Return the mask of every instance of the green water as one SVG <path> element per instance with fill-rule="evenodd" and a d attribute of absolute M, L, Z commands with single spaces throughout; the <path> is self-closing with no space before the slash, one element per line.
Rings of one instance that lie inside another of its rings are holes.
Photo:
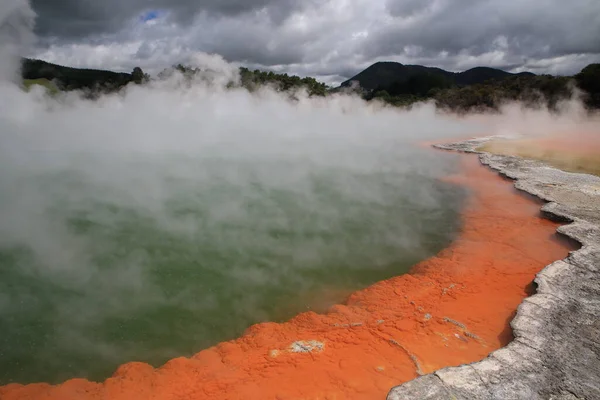
<path fill-rule="evenodd" d="M 453 167 L 453 156 L 415 149 L 403 156 L 406 165 L 429 165 L 425 170 L 399 167 L 350 168 L 345 164 L 298 168 L 303 160 L 261 162 L 212 158 L 129 162 L 113 173 L 107 165 L 97 166 L 88 160 L 85 168 L 65 167 L 26 173 L 0 181 L 0 204 L 5 214 L 0 240 L 0 383 L 57 382 L 76 376 L 99 380 L 109 377 L 119 364 L 129 361 L 146 361 L 157 367 L 174 356 L 188 356 L 210 345 L 239 336 L 249 325 L 263 321 L 282 321 L 310 308 L 320 311 L 328 304 L 343 300 L 345 294 L 380 280 L 407 272 L 411 265 L 439 251 L 451 241 L 459 227 L 458 212 L 463 196 L 462 190 L 436 180 Z"/>

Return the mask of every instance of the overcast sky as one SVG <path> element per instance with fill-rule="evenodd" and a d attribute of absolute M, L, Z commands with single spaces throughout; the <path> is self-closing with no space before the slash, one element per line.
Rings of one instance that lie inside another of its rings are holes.
<path fill-rule="evenodd" d="M 600 0 L 254 0 L 31 0 L 38 17 L 36 30 L 38 42 L 32 56 L 65 65 L 131 71 L 135 65 L 152 74 L 179 62 L 184 62 L 197 52 L 217 53 L 229 61 L 259 68 L 317 77 L 330 83 L 337 83 L 353 75 L 376 61 L 386 60 L 440 67 L 458 72 L 476 66 L 492 66 L 516 72 L 525 70 L 537 73 L 572 74 L 591 62 L 600 62 Z"/>

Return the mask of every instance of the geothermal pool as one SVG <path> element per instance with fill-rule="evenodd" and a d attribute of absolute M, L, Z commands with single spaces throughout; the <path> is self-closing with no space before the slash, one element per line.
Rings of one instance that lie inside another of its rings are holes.
<path fill-rule="evenodd" d="M 438 180 L 455 168 L 457 156 L 425 150 L 390 135 L 344 141 L 312 135 L 310 141 L 264 138 L 245 146 L 231 144 L 229 134 L 216 141 L 190 141 L 194 151 L 182 151 L 185 146 L 146 148 L 146 140 L 112 141 L 110 145 L 90 141 L 91 135 L 39 135 L 39 128 L 29 126 L 31 135 L 3 135 L 4 148 L 0 178 L 0 320 L 0 383 L 59 382 L 76 376 L 103 381 L 122 363 L 141 360 L 157 367 L 173 357 L 188 356 L 211 345 L 237 337 L 252 324 L 263 321 L 284 321 L 307 309 L 321 312 L 361 287 L 406 272 L 413 264 L 437 253 L 451 242 L 459 228 L 458 213 L 464 193 L 460 187 Z"/>

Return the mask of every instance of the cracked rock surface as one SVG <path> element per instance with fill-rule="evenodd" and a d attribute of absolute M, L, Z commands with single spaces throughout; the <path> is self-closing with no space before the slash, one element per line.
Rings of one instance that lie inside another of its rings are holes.
<path fill-rule="evenodd" d="M 600 399 L 600 177 L 590 175 L 564 172 L 540 162 L 513 157 L 480 153 L 481 163 L 516 181 L 514 187 L 548 201 L 541 209 L 547 217 L 570 223 L 559 228 L 558 232 L 580 243 L 582 247 L 564 259 L 549 265 L 536 276 L 537 293 L 524 300 L 511 324 L 515 339 L 507 346 L 492 353 L 482 361 L 462 366 L 442 369 L 393 388 L 387 396 L 387 400 L 416 399 L 486 399 L 501 400 L 522 399 L 585 400 Z M 462 142 L 435 146 L 440 149 L 479 153 L 476 149 L 491 138 L 480 138 Z"/>

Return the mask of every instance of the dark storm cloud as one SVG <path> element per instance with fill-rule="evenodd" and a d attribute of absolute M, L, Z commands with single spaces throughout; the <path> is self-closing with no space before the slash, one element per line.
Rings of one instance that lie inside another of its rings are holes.
<path fill-rule="evenodd" d="M 478 55 L 492 51 L 504 51 L 509 56 L 521 55 L 535 58 L 560 56 L 568 54 L 591 53 L 600 53 L 600 2 L 596 0 L 575 0 L 567 3 L 555 0 L 533 0 L 529 1 L 513 0 L 494 1 L 488 0 L 435 0 L 419 2 L 403 0 L 390 0 L 387 6 L 394 18 L 391 22 L 378 28 L 370 37 L 365 55 L 371 57 L 404 53 L 406 46 L 418 47 L 423 56 L 444 52 L 455 54 L 465 52 L 471 55 Z"/>
<path fill-rule="evenodd" d="M 197 52 L 218 53 L 228 60 L 259 68 L 315 76 L 334 76 L 347 78 L 376 61 L 387 60 L 434 66 L 456 71 L 483 65 L 515 71 L 530 70 L 537 73 L 573 74 L 591 62 L 600 62 L 600 0 L 527 0 L 220 0 L 103 0 L 31 0 L 39 16 L 37 31 L 41 38 L 38 55 L 51 61 L 70 65 L 127 70 L 137 65 L 154 70 L 182 61 Z M 144 21 L 149 12 L 156 12 L 156 19 Z"/>
<path fill-rule="evenodd" d="M 38 14 L 37 29 L 38 34 L 45 36 L 55 36 L 67 38 L 71 38 L 97 34 L 107 34 L 114 33 L 124 27 L 128 21 L 141 15 L 150 10 L 166 10 L 174 20 L 183 25 L 191 23 L 195 15 L 202 13 L 217 16 L 237 16 L 247 13 L 265 10 L 273 22 L 279 23 L 286 18 L 288 14 L 298 7 L 299 3 L 291 0 L 151 0 L 31 0 L 32 6 Z"/>

